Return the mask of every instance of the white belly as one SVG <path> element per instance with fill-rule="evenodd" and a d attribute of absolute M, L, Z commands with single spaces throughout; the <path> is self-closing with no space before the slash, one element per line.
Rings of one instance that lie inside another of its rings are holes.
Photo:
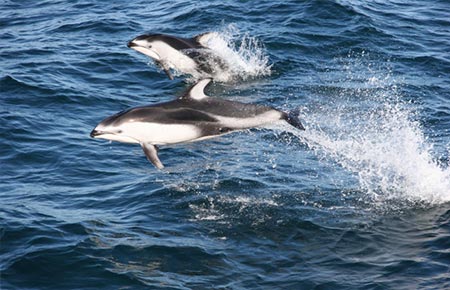
<path fill-rule="evenodd" d="M 195 74 L 197 73 L 197 65 L 194 60 L 162 41 L 156 41 L 151 44 L 151 48 L 147 47 L 147 41 L 138 40 L 133 42 L 139 46 L 133 46 L 133 49 L 142 53 L 161 63 L 165 67 L 169 68 L 174 69 L 182 73 Z"/>
<path fill-rule="evenodd" d="M 192 59 L 181 52 L 177 50 L 163 42 L 155 42 L 153 45 L 153 49 L 158 52 L 161 62 L 167 65 L 171 68 L 183 73 L 193 74 L 197 72 L 197 64 Z"/>
<path fill-rule="evenodd" d="M 200 130 L 195 126 L 189 125 L 149 123 L 139 122 L 133 122 L 128 124 L 123 125 L 121 129 L 123 135 L 136 140 L 141 143 L 148 143 L 156 145 L 160 145 L 173 144 L 193 141 L 200 137 Z"/>

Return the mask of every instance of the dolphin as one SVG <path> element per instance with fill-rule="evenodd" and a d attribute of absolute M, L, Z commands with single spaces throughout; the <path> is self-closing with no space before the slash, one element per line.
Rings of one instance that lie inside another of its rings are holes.
<path fill-rule="evenodd" d="M 183 38 L 162 34 L 144 34 L 137 37 L 128 42 L 127 46 L 153 59 L 158 66 L 162 68 L 169 78 L 173 80 L 174 78 L 170 70 L 172 69 L 184 74 L 189 74 L 197 77 L 201 76 L 206 77 L 212 77 L 216 71 L 227 69 L 226 61 L 215 54 L 211 49 L 207 47 L 207 43 L 215 33 L 206 32 L 191 38 Z"/>
<path fill-rule="evenodd" d="M 186 93 L 174 100 L 157 104 L 136 107 L 120 112 L 101 121 L 90 133 L 90 137 L 129 143 L 140 144 L 148 160 L 160 170 L 164 167 L 158 156 L 158 146 L 198 141 L 216 137 L 236 131 L 267 125 L 281 120 L 301 130 L 305 130 L 296 113 L 287 113 L 265 105 L 243 103 L 207 96 L 204 92 L 205 87 L 210 83 L 211 79 L 203 79 L 188 89 Z"/>

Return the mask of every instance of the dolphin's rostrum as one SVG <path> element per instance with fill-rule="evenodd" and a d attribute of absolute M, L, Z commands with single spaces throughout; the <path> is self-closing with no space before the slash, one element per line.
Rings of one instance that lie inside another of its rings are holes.
<path fill-rule="evenodd" d="M 137 143 L 141 145 L 148 160 L 159 169 L 164 167 L 158 157 L 156 146 L 198 141 L 215 137 L 239 130 L 262 126 L 282 120 L 299 129 L 305 130 L 297 116 L 280 111 L 268 106 L 249 104 L 206 96 L 203 89 L 210 83 L 211 79 L 204 79 L 195 84 L 182 96 L 172 101 L 151 105 L 132 108 L 109 117 L 99 123 L 91 133 L 91 137 L 129 143 Z"/>

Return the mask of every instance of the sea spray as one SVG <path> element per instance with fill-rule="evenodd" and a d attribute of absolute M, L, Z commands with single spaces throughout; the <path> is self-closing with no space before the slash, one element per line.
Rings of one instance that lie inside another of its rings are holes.
<path fill-rule="evenodd" d="M 397 81 L 393 78 L 389 69 L 382 71 L 372 64 L 366 64 L 364 55 L 357 58 L 351 55 L 344 66 L 344 76 L 341 83 L 332 83 L 334 94 L 321 98 L 321 103 L 310 103 L 311 109 L 306 105 L 303 113 L 307 129 L 303 132 L 293 132 L 322 158 L 330 159 L 355 175 L 359 181 L 359 186 L 373 201 L 382 203 L 388 200 L 405 200 L 413 202 L 441 203 L 450 201 L 450 168 L 438 163 L 433 151 L 433 146 L 424 134 L 421 124 L 418 120 L 417 107 L 402 97 Z"/>
<path fill-rule="evenodd" d="M 216 57 L 209 60 L 214 72 L 214 77 L 216 81 L 225 82 L 229 82 L 271 75 L 271 65 L 263 44 L 256 38 L 247 33 L 243 33 L 234 25 L 230 24 L 222 29 L 209 33 L 207 37 L 202 40 L 202 44 L 212 50 L 215 55 L 225 61 L 225 67 L 218 67 Z M 192 77 L 191 82 L 203 77 L 200 75 Z"/>

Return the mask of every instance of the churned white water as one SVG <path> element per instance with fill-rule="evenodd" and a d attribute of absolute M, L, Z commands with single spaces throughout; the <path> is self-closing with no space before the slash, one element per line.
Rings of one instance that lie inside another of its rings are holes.
<path fill-rule="evenodd" d="M 225 67 L 217 67 L 217 59 L 212 58 L 208 60 L 214 69 L 214 80 L 222 82 L 227 82 L 271 75 L 271 65 L 269 62 L 269 58 L 263 45 L 257 38 L 246 33 L 242 33 L 235 25 L 228 25 L 219 30 L 211 32 L 203 44 L 213 51 L 214 54 L 224 61 Z M 194 81 L 205 76 L 193 76 Z"/>
<path fill-rule="evenodd" d="M 314 103 L 308 104 L 301 114 L 307 128 L 305 132 L 292 132 L 304 141 L 319 156 L 338 164 L 356 176 L 360 187 L 375 201 L 383 202 L 387 200 L 398 199 L 416 202 L 441 203 L 450 201 L 450 169 L 447 164 L 440 164 L 434 151 L 432 143 L 424 133 L 424 128 L 418 120 L 417 107 L 410 101 L 406 101 L 401 92 L 401 82 L 394 79 L 389 71 L 380 72 L 368 65 L 363 73 L 359 72 L 364 61 L 358 59 L 350 61 L 344 66 L 342 82 L 331 84 L 339 88 L 332 93 L 324 92 L 329 95 L 328 102 Z"/>
<path fill-rule="evenodd" d="M 450 201 L 450 170 L 441 166 L 434 158 L 432 148 L 416 122 L 409 120 L 407 112 L 395 105 L 387 105 L 381 116 L 370 112 L 357 117 L 361 118 L 366 117 L 366 126 L 353 126 L 338 133 L 331 133 L 317 123 L 310 126 L 301 136 L 310 147 L 320 154 L 330 158 L 346 169 L 356 174 L 362 188 L 379 200 L 395 198 L 408 198 L 435 203 Z M 344 107 L 337 107 L 334 115 L 329 115 L 335 126 L 340 127 L 347 127 L 349 123 L 341 123 L 342 114 L 359 114 L 351 110 L 346 112 Z M 316 120 L 309 120 L 316 123 Z"/>

